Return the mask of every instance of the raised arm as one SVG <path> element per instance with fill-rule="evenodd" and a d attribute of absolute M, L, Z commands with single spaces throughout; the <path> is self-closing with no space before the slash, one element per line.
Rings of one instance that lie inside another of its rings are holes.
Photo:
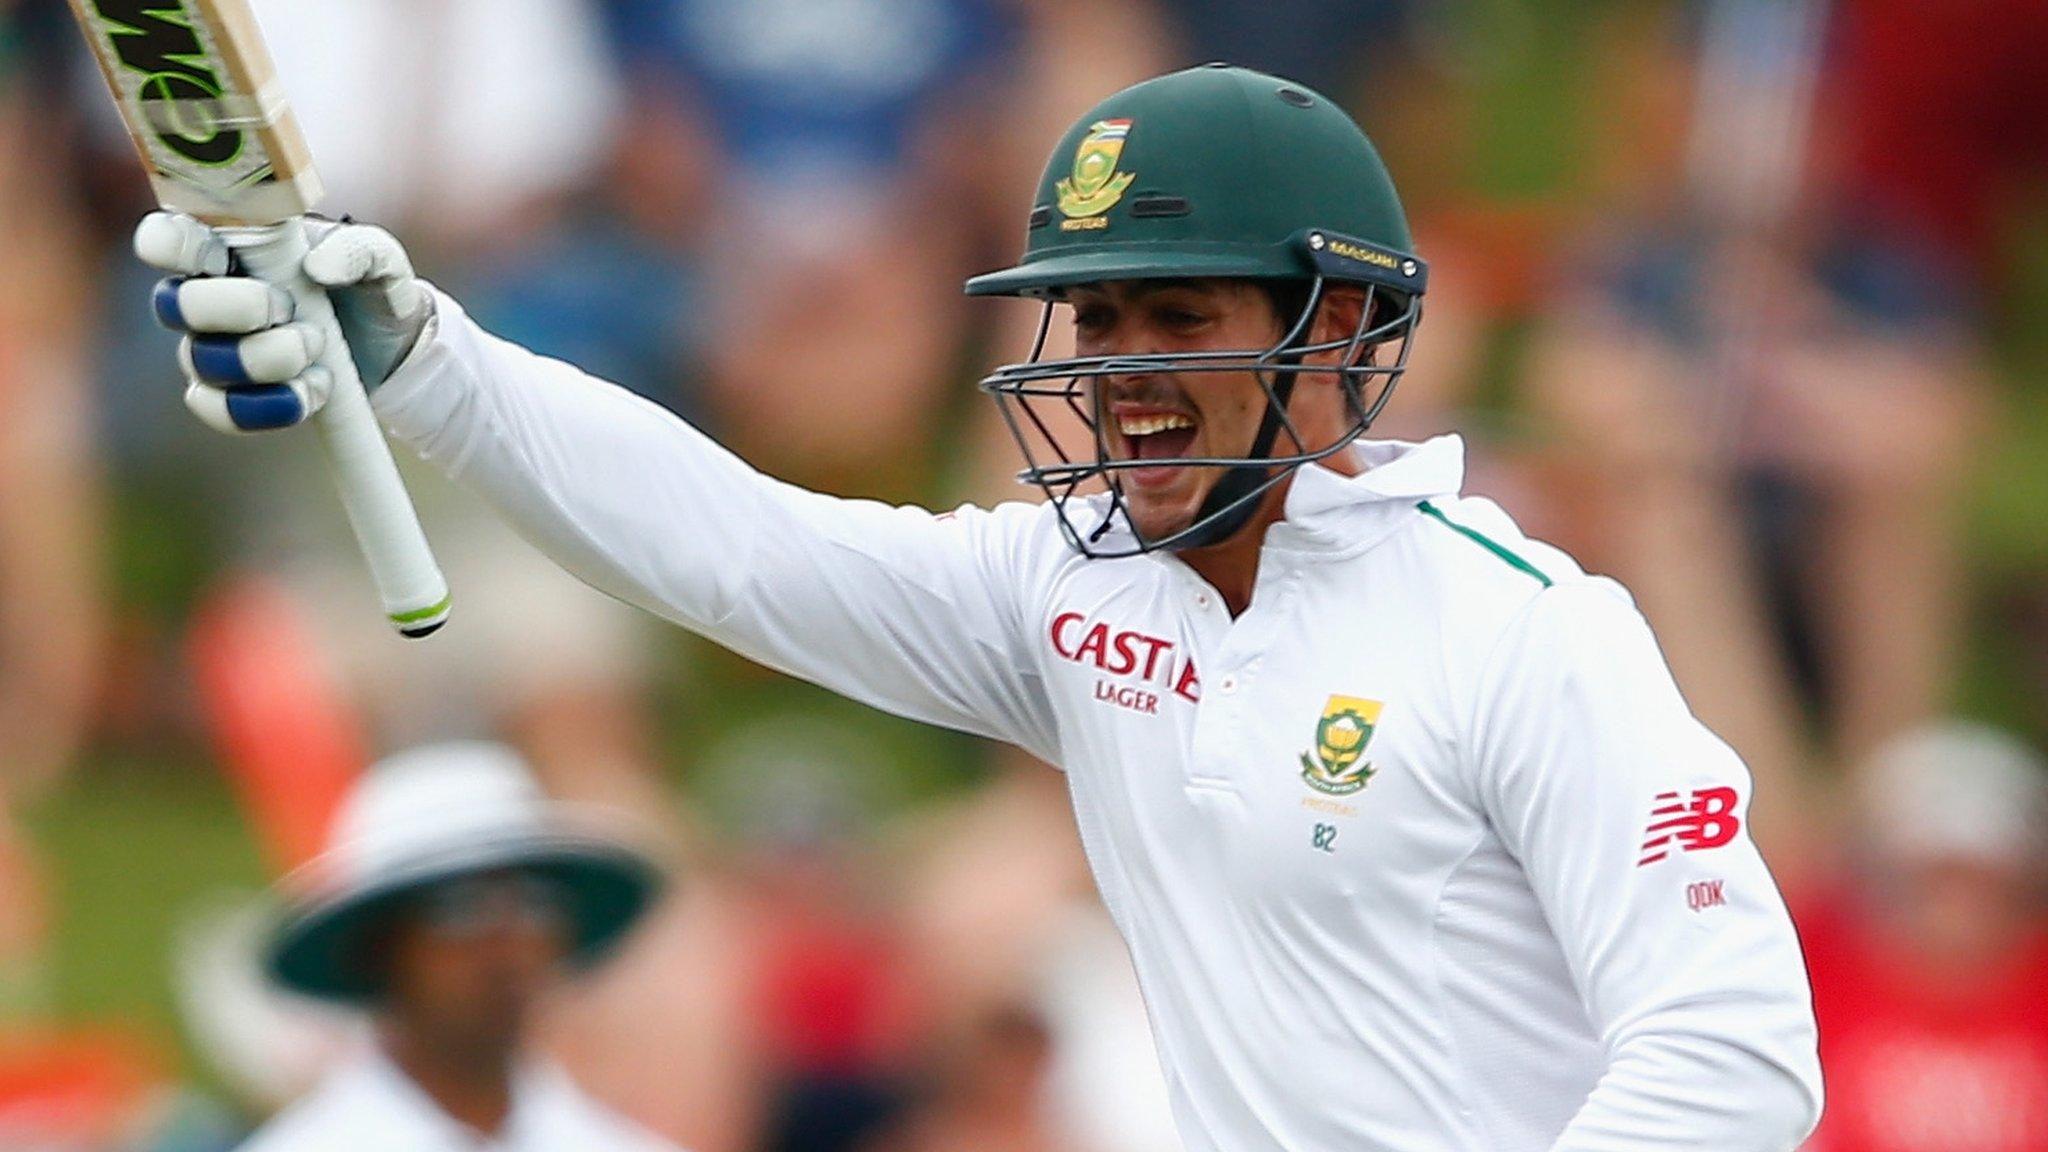
<path fill-rule="evenodd" d="M 397 240 L 375 227 L 316 223 L 303 271 L 331 294 L 353 360 L 387 429 L 496 506 L 540 548 L 594 586 L 692 629 L 763 663 L 896 713 L 1018 744 L 1041 758 L 1057 760 L 1057 737 L 1028 643 L 1032 590 L 1044 588 L 1067 554 L 1053 522 L 1028 505 L 942 515 L 807 492 L 763 476 L 666 411 L 612 385 L 480 331 L 455 302 L 418 280 Z M 164 324 L 186 333 L 179 355 L 189 381 L 187 404 L 203 421 L 225 432 L 256 432 L 300 424 L 320 410 L 332 388 L 320 359 L 326 336 L 294 318 L 293 298 L 241 273 L 220 233 L 188 217 L 158 212 L 137 228 L 137 254 L 174 275 L 157 286 L 155 308 Z"/>
<path fill-rule="evenodd" d="M 449 297 L 440 296 L 434 320 L 406 363 L 373 396 L 378 416 L 399 439 L 497 507 L 529 539 L 581 579 L 763 663 L 892 712 L 1020 744 L 1045 759 L 1057 754 L 1044 695 L 1028 659 L 1025 599 L 1035 570 L 1062 547 L 1035 507 L 1014 505 L 936 515 L 922 509 L 829 497 L 766 477 L 677 417 L 632 393 L 482 332 Z"/>

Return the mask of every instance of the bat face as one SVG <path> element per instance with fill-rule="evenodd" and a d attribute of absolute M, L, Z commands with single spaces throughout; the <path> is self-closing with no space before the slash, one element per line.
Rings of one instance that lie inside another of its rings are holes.
<path fill-rule="evenodd" d="M 70 0 L 137 146 L 160 203 L 216 224 L 269 225 L 312 209 L 322 190 L 246 0 Z"/>

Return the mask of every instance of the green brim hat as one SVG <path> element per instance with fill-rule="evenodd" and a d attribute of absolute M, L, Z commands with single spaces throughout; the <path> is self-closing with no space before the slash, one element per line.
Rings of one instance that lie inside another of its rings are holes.
<path fill-rule="evenodd" d="M 393 915 L 435 885 L 482 874 L 511 871 L 543 877 L 558 887 L 570 926 L 568 963 L 578 970 L 597 961 L 638 921 L 662 886 L 662 874 L 647 857 L 595 829 L 595 822 L 544 798 L 519 758 L 501 746 L 459 742 L 419 749 L 387 760 L 371 770 L 341 810 L 330 850 L 285 880 L 287 911 L 273 935 L 266 960 L 269 973 L 284 987 L 319 999 L 369 1005 L 383 993 L 383 979 L 372 950 Z"/>

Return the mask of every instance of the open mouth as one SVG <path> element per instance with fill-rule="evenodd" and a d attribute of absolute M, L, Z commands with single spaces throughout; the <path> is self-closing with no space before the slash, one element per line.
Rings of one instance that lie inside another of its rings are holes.
<path fill-rule="evenodd" d="M 1197 434 L 1197 424 L 1192 416 L 1179 412 L 1151 410 L 1130 410 L 1114 413 L 1114 426 L 1118 434 L 1114 448 L 1122 460 L 1169 460 L 1183 458 L 1188 455 Z M 1151 487 L 1169 483 L 1180 470 L 1179 466 L 1162 466 L 1127 469 L 1126 477 L 1141 486 Z"/>

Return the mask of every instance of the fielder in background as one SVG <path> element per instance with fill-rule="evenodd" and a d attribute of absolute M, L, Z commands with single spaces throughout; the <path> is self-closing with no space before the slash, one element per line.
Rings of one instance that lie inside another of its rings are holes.
<path fill-rule="evenodd" d="M 331 849 L 286 881 L 289 907 L 266 958 L 273 978 L 294 991 L 370 1012 L 376 1041 L 252 1137 L 249 1152 L 350 1152 L 370 1148 L 431 1152 L 675 1152 L 671 1145 L 587 1098 L 560 1068 L 527 1048 L 528 1033 L 548 989 L 566 972 L 595 965 L 643 913 L 660 884 L 647 860 L 578 823 L 573 814 L 544 800 L 524 765 L 507 749 L 479 742 L 428 746 L 390 758 L 370 771 L 342 808 Z"/>
<path fill-rule="evenodd" d="M 1150 80 L 1106 98 L 1066 131 L 1036 189 L 1019 265 L 970 280 L 969 294 L 1027 296 L 1046 305 L 1039 348 L 987 379 L 1047 501 L 933 513 L 836 498 L 772 480 L 653 404 L 482 332 L 453 300 L 424 286 L 388 232 L 349 225 L 322 232 L 304 271 L 340 294 L 347 338 L 387 430 L 501 510 L 528 538 L 585 581 L 767 664 L 896 713 L 1012 743 L 1063 768 L 1092 872 L 1138 970 L 1181 1138 L 1192 1152 L 1614 1152 L 1621 1149 L 1788 1152 L 1814 1127 L 1822 1099 L 1811 998 L 1793 925 L 1747 830 L 1750 773 L 1690 712 L 1628 593 L 1521 531 L 1492 502 L 1466 495 L 1459 437 L 1414 444 L 1362 439 L 1406 366 L 1428 278 L 1389 175 L 1359 127 L 1325 97 L 1276 77 L 1216 64 Z M 158 213 L 138 229 L 137 252 L 176 275 L 158 288 L 158 315 L 188 336 L 184 364 L 209 389 L 288 389 L 320 351 L 276 289 L 231 272 L 221 238 L 192 219 Z M 1042 358 L 1052 323 L 1072 324 L 1076 358 Z"/>

